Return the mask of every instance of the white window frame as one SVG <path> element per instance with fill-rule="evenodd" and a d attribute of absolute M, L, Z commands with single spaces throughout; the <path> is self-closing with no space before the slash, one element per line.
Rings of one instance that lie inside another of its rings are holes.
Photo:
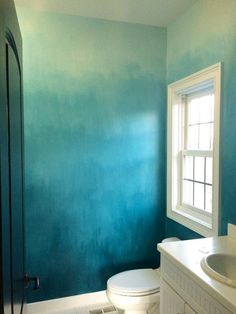
<path fill-rule="evenodd" d="M 218 235 L 219 223 L 219 151 L 220 129 L 220 107 L 221 85 L 221 63 L 218 63 L 183 79 L 168 85 L 168 101 L 167 130 L 167 217 L 206 237 Z M 180 159 L 184 150 L 183 143 L 184 142 L 183 138 L 184 134 L 183 127 L 183 114 L 182 101 L 180 101 L 181 95 L 186 94 L 186 90 L 190 91 L 191 89 L 195 90 L 197 88 L 201 89 L 202 85 L 205 89 L 208 81 L 213 87 L 215 100 L 214 107 L 214 130 L 213 151 L 208 153 L 213 157 L 212 197 L 212 214 L 205 215 L 201 215 L 201 213 L 186 207 L 179 204 L 182 172 Z M 173 136 L 173 132 L 178 132 L 179 136 L 177 142 Z M 174 109 L 175 111 L 175 117 L 178 116 L 178 122 L 174 122 Z"/>

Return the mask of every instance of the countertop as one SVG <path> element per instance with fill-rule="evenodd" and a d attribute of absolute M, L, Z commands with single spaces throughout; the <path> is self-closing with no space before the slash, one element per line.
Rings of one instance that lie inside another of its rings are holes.
<path fill-rule="evenodd" d="M 188 275 L 200 286 L 219 302 L 234 313 L 236 313 L 236 288 L 231 287 L 217 281 L 208 276 L 202 269 L 200 263 L 201 259 L 206 255 L 210 253 L 223 253 L 236 255 L 236 238 L 225 236 L 215 237 L 181 241 L 177 242 L 158 243 L 158 248 L 159 252 L 170 259 L 182 271 L 187 275 Z"/>

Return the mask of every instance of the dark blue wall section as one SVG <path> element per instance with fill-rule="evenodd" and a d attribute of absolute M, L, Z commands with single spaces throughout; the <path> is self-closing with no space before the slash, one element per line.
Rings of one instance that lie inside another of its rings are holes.
<path fill-rule="evenodd" d="M 236 224 L 236 212 L 235 208 L 236 198 L 236 143 L 235 138 L 236 126 L 236 95 L 235 91 L 236 83 L 236 0 L 217 1 L 213 2 L 209 0 L 199 0 L 191 9 L 168 28 L 167 37 L 167 45 L 168 49 L 167 60 L 167 78 L 168 84 L 218 62 L 223 62 L 222 81 L 221 118 L 220 169 L 220 201 L 219 208 L 221 213 L 220 222 L 220 233 L 225 234 L 227 230 L 227 223 Z M 195 237 L 196 234 L 185 228 L 167 219 L 166 224 L 167 230 L 166 235 L 178 234 L 183 238 Z"/>
<path fill-rule="evenodd" d="M 159 28 L 128 24 L 108 22 L 59 14 L 37 13 L 22 8 L 19 13 L 24 42 L 25 120 L 26 200 L 25 220 L 26 232 L 27 272 L 41 276 L 42 288 L 38 293 L 29 295 L 29 301 L 50 299 L 106 289 L 106 280 L 112 275 L 123 270 L 140 267 L 157 267 L 160 260 L 155 245 L 164 237 L 165 219 L 165 176 L 166 158 L 165 145 L 166 121 L 166 30 Z"/>
<path fill-rule="evenodd" d="M 176 222 L 175 221 L 168 218 L 166 218 L 166 236 L 169 237 L 177 237 L 182 240 L 196 239 L 201 237 L 199 234 L 191 230 Z"/>

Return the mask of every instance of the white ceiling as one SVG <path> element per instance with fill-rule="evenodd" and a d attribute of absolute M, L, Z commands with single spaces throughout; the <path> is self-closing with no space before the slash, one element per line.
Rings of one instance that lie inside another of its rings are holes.
<path fill-rule="evenodd" d="M 16 5 L 26 7 L 37 10 L 63 13 L 89 17 L 99 18 L 109 20 L 143 24 L 146 25 L 160 26 L 165 27 L 186 11 L 190 7 L 198 0 L 15 0 Z"/>

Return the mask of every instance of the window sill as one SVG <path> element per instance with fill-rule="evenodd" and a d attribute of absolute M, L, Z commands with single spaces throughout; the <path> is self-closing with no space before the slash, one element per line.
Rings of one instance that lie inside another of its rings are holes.
<path fill-rule="evenodd" d="M 172 209 L 167 211 L 167 217 L 177 222 L 199 234 L 205 237 L 209 237 L 217 235 L 217 231 L 215 231 L 214 232 L 213 225 L 196 217 L 193 216 L 181 209 Z"/>

